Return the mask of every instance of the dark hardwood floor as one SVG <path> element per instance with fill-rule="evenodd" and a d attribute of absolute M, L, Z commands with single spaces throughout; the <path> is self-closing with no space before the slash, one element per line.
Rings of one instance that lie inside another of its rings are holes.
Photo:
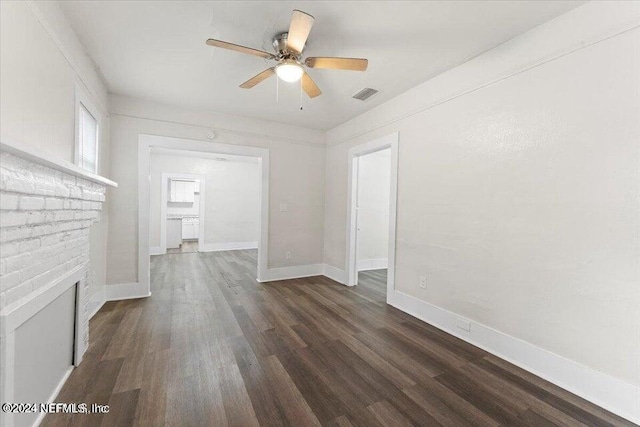
<path fill-rule="evenodd" d="M 91 344 L 82 364 L 74 370 L 56 401 L 110 404 L 109 414 L 76 415 L 64 414 L 46 416 L 43 426 L 163 426 L 277 426 L 281 425 L 374 426 L 554 426 L 621 426 L 629 423 L 533 375 L 385 304 L 385 289 L 381 271 L 362 273 L 358 287 L 349 288 L 322 277 L 259 284 L 255 280 L 256 251 L 224 252 L 162 255 L 152 258 L 152 294 L 151 298 L 107 303 L 90 322 Z"/>

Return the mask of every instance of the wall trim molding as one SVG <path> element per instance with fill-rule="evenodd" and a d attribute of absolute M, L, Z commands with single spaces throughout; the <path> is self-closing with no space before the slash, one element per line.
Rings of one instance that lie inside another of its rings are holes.
<path fill-rule="evenodd" d="M 324 264 L 312 264 L 308 265 L 292 266 L 288 267 L 272 268 L 267 269 L 263 277 L 259 278 L 257 281 L 261 283 L 276 281 L 293 279 L 323 275 L 324 268 Z"/>
<path fill-rule="evenodd" d="M 88 311 L 89 315 L 88 317 L 89 321 L 102 307 L 106 303 L 105 290 L 105 286 L 96 293 L 90 298 L 88 305 Z"/>
<path fill-rule="evenodd" d="M 134 283 L 111 284 L 107 284 L 104 291 L 105 297 L 105 301 L 112 301 L 143 298 L 150 297 L 151 293 L 146 286 L 142 286 L 139 282 L 132 282 Z"/>
<path fill-rule="evenodd" d="M 164 249 L 160 247 L 150 247 L 149 250 L 149 254 L 152 255 L 162 255 L 166 254 L 166 250 L 162 250 Z"/>
<path fill-rule="evenodd" d="M 258 248 L 258 241 L 253 241 L 251 242 L 241 242 L 219 243 L 208 243 L 203 245 L 199 248 L 199 252 L 207 252 L 230 251 L 237 250 L 254 249 Z"/>
<path fill-rule="evenodd" d="M 89 172 L 74 164 L 63 159 L 53 156 L 45 155 L 39 150 L 27 144 L 19 143 L 16 141 L 10 141 L 2 140 L 0 143 L 0 150 L 8 153 L 28 160 L 35 163 L 43 165 L 54 170 L 58 171 L 105 186 L 118 187 L 117 183 L 105 177 Z"/>
<path fill-rule="evenodd" d="M 388 269 L 388 258 L 378 258 L 376 259 L 363 259 L 357 261 L 357 271 L 364 271 L 382 269 Z"/>
<path fill-rule="evenodd" d="M 253 132 L 236 130 L 225 128 L 215 125 L 211 126 L 190 122 L 165 119 L 154 117 L 147 117 L 111 111 L 109 116 L 117 116 L 132 119 L 151 121 L 188 126 L 210 130 L 214 130 L 219 133 L 224 134 L 235 135 L 245 137 L 262 139 L 271 142 L 283 143 L 324 148 L 325 144 L 321 143 L 302 141 L 294 139 Z M 243 116 L 234 116 L 244 118 Z"/>
<path fill-rule="evenodd" d="M 439 307 L 402 292 L 395 290 L 388 296 L 388 304 L 393 306 L 404 312 L 463 340 L 483 349 L 595 404 L 635 423 L 640 423 L 640 388 L 534 345 Z M 469 331 L 459 328 L 459 322 L 469 322 Z"/>
<path fill-rule="evenodd" d="M 323 264 L 323 275 L 341 284 L 346 285 L 347 283 L 347 276 L 348 276 L 346 271 L 330 265 L 328 264 Z"/>

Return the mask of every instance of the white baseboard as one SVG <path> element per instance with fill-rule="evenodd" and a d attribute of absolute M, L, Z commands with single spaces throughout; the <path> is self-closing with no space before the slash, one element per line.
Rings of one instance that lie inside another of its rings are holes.
<path fill-rule="evenodd" d="M 327 264 L 323 264 L 323 275 L 339 283 L 343 284 L 347 284 L 347 275 L 346 271 Z"/>
<path fill-rule="evenodd" d="M 394 291 L 389 297 L 389 304 L 448 333 L 485 350 L 561 387 L 591 402 L 635 423 L 640 423 L 640 388 L 526 342 L 465 318 L 399 291 Z M 469 331 L 457 327 L 460 321 L 470 323 Z"/>
<path fill-rule="evenodd" d="M 313 264 L 309 265 L 286 267 L 268 269 L 265 276 L 258 279 L 259 282 L 266 282 L 292 279 L 316 276 L 323 275 L 339 283 L 344 284 L 347 282 L 347 274 L 345 271 L 327 264 Z"/>
<path fill-rule="evenodd" d="M 152 255 L 161 255 L 166 254 L 166 250 L 160 247 L 150 247 L 149 250 L 149 254 Z"/>
<path fill-rule="evenodd" d="M 149 297 L 152 294 L 145 288 L 140 286 L 138 282 L 133 283 L 115 284 L 107 284 L 105 287 L 105 300 L 108 301 L 132 299 Z"/>
<path fill-rule="evenodd" d="M 276 268 L 267 269 L 266 274 L 262 277 L 258 277 L 258 282 L 262 283 L 266 282 L 291 279 L 323 275 L 323 270 L 324 264 L 314 264 L 310 265 L 306 265 Z"/>
<path fill-rule="evenodd" d="M 88 304 L 89 319 L 91 319 L 100 309 L 106 303 L 105 291 L 104 287 L 91 297 Z"/>
<path fill-rule="evenodd" d="M 58 384 L 51 394 L 46 403 L 52 403 L 56 401 L 57 396 L 73 371 L 74 367 L 72 365 L 65 373 L 62 377 Z M 33 426 L 36 427 L 40 425 L 47 413 L 45 412 L 40 412 L 38 416 L 34 421 Z"/>
<path fill-rule="evenodd" d="M 204 244 L 199 248 L 199 252 L 206 252 L 229 251 L 233 250 L 258 249 L 258 241 L 252 242 L 242 242 L 220 243 L 216 243 Z"/>
<path fill-rule="evenodd" d="M 388 268 L 388 258 L 379 258 L 377 259 L 370 259 L 358 260 L 357 265 L 357 270 L 360 271 L 375 270 L 380 269 L 384 269 Z"/>

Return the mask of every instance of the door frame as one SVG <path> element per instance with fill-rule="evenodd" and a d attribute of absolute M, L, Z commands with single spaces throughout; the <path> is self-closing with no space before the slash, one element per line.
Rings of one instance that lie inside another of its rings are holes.
<path fill-rule="evenodd" d="M 358 174 L 358 161 L 361 156 L 389 148 L 391 152 L 390 159 L 390 192 L 389 215 L 388 261 L 387 284 L 387 301 L 395 288 L 396 229 L 397 205 L 398 161 L 398 148 L 399 134 L 396 132 L 356 146 L 349 149 L 348 154 L 348 187 L 346 253 L 347 286 L 357 286 L 358 275 L 356 254 L 357 242 L 357 214 Z"/>
<path fill-rule="evenodd" d="M 198 251 L 202 250 L 204 243 L 204 234 L 206 210 L 205 208 L 206 192 L 206 175 L 201 174 L 167 173 L 161 173 L 161 202 L 160 225 L 160 250 L 163 255 L 167 250 L 166 244 L 167 230 L 166 226 L 167 216 L 168 190 L 168 180 L 173 178 L 178 179 L 195 180 L 199 180 L 199 216 Z"/>
<path fill-rule="evenodd" d="M 149 241 L 150 229 L 149 215 L 150 211 L 150 156 L 152 148 L 165 148 L 193 152 L 194 156 L 198 156 L 198 153 L 212 153 L 251 157 L 257 158 L 260 166 L 260 211 L 257 274 L 257 280 L 262 282 L 267 276 L 268 257 L 269 193 L 269 149 L 265 148 L 214 142 L 210 142 L 181 138 L 144 134 L 138 134 L 138 261 L 138 279 L 137 288 L 140 295 L 151 296 L 150 269 L 150 245 Z"/>

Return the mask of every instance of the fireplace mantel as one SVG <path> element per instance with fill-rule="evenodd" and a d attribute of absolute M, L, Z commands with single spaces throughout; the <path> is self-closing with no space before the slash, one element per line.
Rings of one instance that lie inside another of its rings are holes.
<path fill-rule="evenodd" d="M 99 175 L 89 172 L 70 162 L 50 156 L 45 157 L 35 149 L 31 147 L 11 142 L 3 141 L 0 144 L 0 152 L 5 152 L 17 156 L 62 172 L 74 176 L 99 184 L 116 188 L 119 184 Z"/>

